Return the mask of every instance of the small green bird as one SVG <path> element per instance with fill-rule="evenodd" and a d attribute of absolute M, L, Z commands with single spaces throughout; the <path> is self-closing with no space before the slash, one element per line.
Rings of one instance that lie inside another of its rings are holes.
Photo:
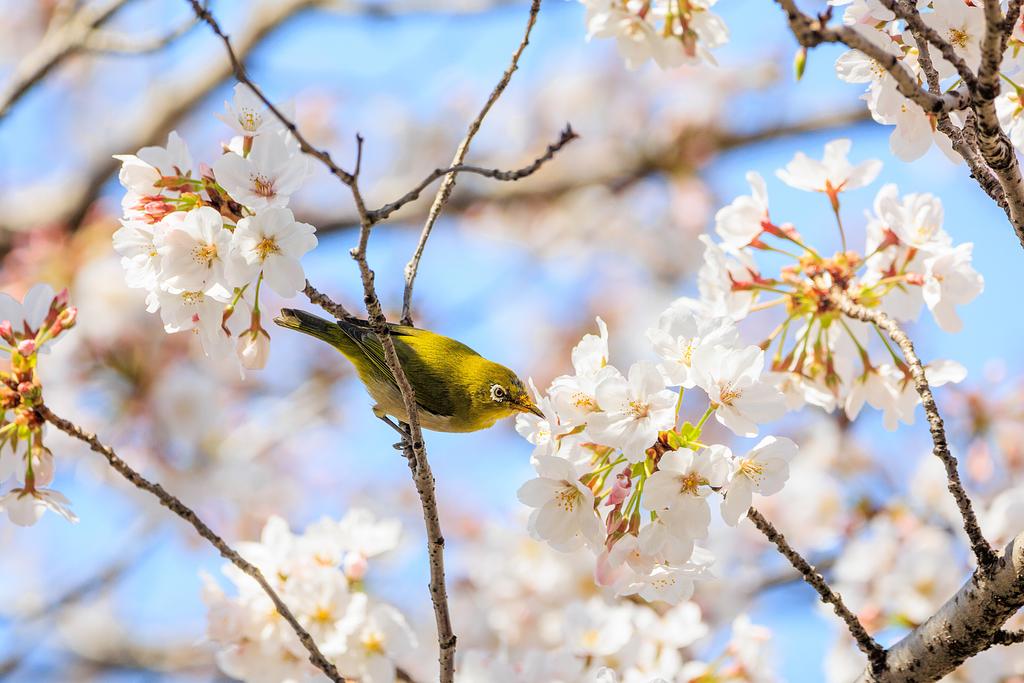
<path fill-rule="evenodd" d="M 390 324 L 391 334 L 398 357 L 415 393 L 420 424 L 423 428 L 443 432 L 469 432 L 491 427 L 496 421 L 519 413 L 528 412 L 543 417 L 542 413 L 532 400 L 523 382 L 509 369 L 484 358 L 464 344 L 427 330 Z M 353 319 L 332 322 L 301 310 L 283 309 L 274 322 L 281 327 L 297 330 L 331 344 L 353 363 L 361 380 L 376 403 L 372 411 L 383 420 L 387 414 L 405 422 L 408 418 L 398 386 L 385 361 L 384 350 L 380 340 L 367 321 Z"/>

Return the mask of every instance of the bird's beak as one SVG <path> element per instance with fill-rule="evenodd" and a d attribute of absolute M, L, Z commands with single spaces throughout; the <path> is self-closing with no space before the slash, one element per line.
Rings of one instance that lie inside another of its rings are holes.
<path fill-rule="evenodd" d="M 529 412 L 543 419 L 546 417 L 542 411 L 528 398 L 524 398 L 516 404 L 521 412 Z"/>

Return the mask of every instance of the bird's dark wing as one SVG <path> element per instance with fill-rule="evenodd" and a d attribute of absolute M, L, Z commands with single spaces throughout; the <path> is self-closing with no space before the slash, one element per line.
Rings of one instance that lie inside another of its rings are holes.
<path fill-rule="evenodd" d="M 461 373 L 454 359 L 465 358 L 467 354 L 478 356 L 475 351 L 455 340 L 415 328 L 396 325 L 389 325 L 396 352 L 415 392 L 418 405 L 435 415 L 452 416 L 457 413 L 457 408 L 467 406 L 470 400 L 466 393 L 464 383 L 459 381 Z M 383 345 L 367 321 L 355 320 L 338 321 L 339 327 L 352 339 L 379 374 L 397 388 L 397 383 L 386 363 Z"/>

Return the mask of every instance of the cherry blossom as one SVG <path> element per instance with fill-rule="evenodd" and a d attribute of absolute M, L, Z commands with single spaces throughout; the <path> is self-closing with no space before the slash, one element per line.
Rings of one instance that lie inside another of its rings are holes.
<path fill-rule="evenodd" d="M 796 455 L 797 445 L 789 439 L 770 436 L 764 438 L 745 456 L 735 458 L 732 463 L 732 470 L 729 476 L 728 490 L 721 507 L 722 516 L 728 524 L 735 525 L 745 516 L 752 503 L 752 493 L 758 493 L 765 496 L 777 493 L 781 490 L 789 475 L 789 462 Z"/>
<path fill-rule="evenodd" d="M 604 377 L 596 387 L 596 399 L 602 410 L 591 415 L 587 423 L 587 433 L 598 442 L 622 449 L 631 462 L 637 462 L 644 458 L 646 449 L 654 443 L 660 430 L 671 427 L 674 421 L 676 396 L 665 388 L 664 378 L 652 362 L 640 362 L 630 367 L 628 379 L 615 375 Z"/>
<path fill-rule="evenodd" d="M 227 261 L 227 281 L 233 286 L 240 286 L 252 281 L 261 271 L 268 286 L 282 297 L 292 297 L 305 286 L 305 277 L 300 261 L 301 257 L 316 246 L 315 227 L 295 220 L 291 210 L 280 208 L 267 208 L 252 217 L 243 218 L 239 221 L 230 239 L 230 254 Z"/>
<path fill-rule="evenodd" d="M 270 207 L 286 207 L 291 195 L 301 186 L 308 174 L 308 160 L 304 155 L 292 152 L 282 135 L 262 135 L 254 139 L 251 151 L 247 157 L 231 152 L 224 154 L 214 163 L 213 168 L 217 180 L 234 199 L 258 211 Z"/>
<path fill-rule="evenodd" d="M 573 549 L 587 543 L 600 544 L 601 534 L 600 521 L 595 513 L 593 492 L 579 480 L 579 476 L 571 462 L 562 458 L 542 455 L 535 458 L 535 466 L 539 476 L 522 485 L 517 494 L 520 501 L 535 509 L 531 515 L 529 526 L 531 530 L 539 539 L 547 541 L 557 548 Z"/>

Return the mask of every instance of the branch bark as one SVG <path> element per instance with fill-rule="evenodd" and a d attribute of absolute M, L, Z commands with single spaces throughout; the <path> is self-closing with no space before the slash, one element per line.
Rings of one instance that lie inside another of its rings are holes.
<path fill-rule="evenodd" d="M 817 592 L 822 602 L 831 606 L 836 614 L 845 624 L 861 650 L 868 658 L 870 671 L 883 672 L 886 664 L 886 651 L 868 633 L 859 620 L 844 603 L 841 596 L 832 589 L 821 574 L 793 549 L 783 535 L 755 508 L 751 507 L 747 514 L 750 520 L 790 563 L 803 579 L 807 583 Z"/>
<path fill-rule="evenodd" d="M 112 468 L 134 486 L 155 496 L 163 506 L 192 526 L 198 534 L 216 548 L 221 555 L 257 582 L 274 604 L 277 611 L 288 623 L 309 655 L 309 661 L 335 683 L 346 683 L 334 664 L 322 654 L 309 632 L 305 629 L 272 587 L 258 568 L 246 560 L 233 549 L 219 536 L 190 508 L 179 499 L 166 491 L 160 484 L 149 481 L 117 456 L 114 450 L 100 442 L 95 434 L 88 433 L 73 423 L 56 415 L 44 404 L 37 408 L 40 417 L 64 433 L 89 445 L 90 449 L 104 456 Z"/>
<path fill-rule="evenodd" d="M 956 669 L 963 662 L 993 645 L 1017 642 L 1015 633 L 1001 630 L 1003 624 L 1024 605 L 1024 533 L 1016 537 L 994 561 L 991 571 L 976 570 L 965 584 L 934 615 L 889 649 L 885 668 L 882 672 L 863 671 L 857 683 L 917 683 L 937 680 Z"/>
<path fill-rule="evenodd" d="M 993 567 L 996 560 L 996 553 L 983 535 L 970 499 L 963 487 L 958 470 L 958 462 L 949 449 L 942 419 L 927 380 L 924 368 L 915 351 L 912 341 L 893 319 L 880 310 L 867 308 L 853 301 L 846 292 L 834 286 L 829 292 L 829 299 L 836 309 L 849 317 L 872 324 L 886 333 L 899 347 L 909 369 L 926 414 L 933 443 L 933 454 L 944 464 L 947 480 L 947 487 L 954 498 L 963 520 L 963 526 L 980 570 L 986 571 Z"/>

